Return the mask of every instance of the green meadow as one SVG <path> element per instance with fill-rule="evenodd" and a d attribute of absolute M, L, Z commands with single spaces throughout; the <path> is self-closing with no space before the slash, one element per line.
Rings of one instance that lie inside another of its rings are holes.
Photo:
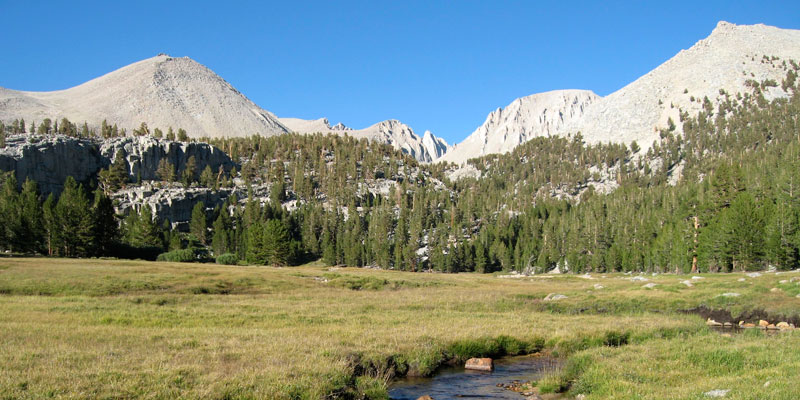
<path fill-rule="evenodd" d="M 800 332 L 751 329 L 726 335 L 711 330 L 701 316 L 681 312 L 701 305 L 738 314 L 759 309 L 772 316 L 800 313 L 800 272 L 766 273 L 754 278 L 744 274 L 662 275 L 595 274 L 521 277 L 496 274 L 453 274 L 417 273 L 351 268 L 329 268 L 317 263 L 287 268 L 230 266 L 93 259 L 0 258 L 0 399 L 44 398 L 173 398 L 252 399 L 387 398 L 387 387 L 396 376 L 434 374 L 437 367 L 476 356 L 494 357 L 541 352 L 564 359 L 563 367 L 535 384 L 542 393 L 555 392 L 564 398 L 608 399 L 700 399 L 713 390 L 724 390 L 727 399 L 797 399 L 800 364 Z M 551 293 L 567 297 L 546 302 Z"/>

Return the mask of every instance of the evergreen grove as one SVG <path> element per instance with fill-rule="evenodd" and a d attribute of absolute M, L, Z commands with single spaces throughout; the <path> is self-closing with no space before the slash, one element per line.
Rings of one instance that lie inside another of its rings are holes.
<path fill-rule="evenodd" d="M 111 201 L 100 189 L 90 193 L 70 178 L 59 197 L 40 198 L 32 181 L 19 186 L 12 175 L 2 185 L 0 249 L 75 257 L 101 255 L 132 256 L 170 252 L 184 260 L 205 260 L 217 257 L 260 265 L 292 265 L 320 258 L 330 265 L 375 266 L 415 271 L 426 269 L 449 272 L 546 271 L 555 268 L 577 272 L 645 271 L 650 272 L 729 271 L 800 268 L 800 124 L 800 101 L 793 76 L 798 67 L 792 62 L 782 86 L 793 95 L 767 102 L 757 82 L 751 93 L 732 95 L 721 92 L 723 99 L 715 108 L 707 99 L 697 99 L 704 109 L 694 117 L 682 112 L 680 119 L 661 132 L 661 139 L 644 152 L 637 143 L 587 145 L 581 136 L 532 139 L 510 153 L 469 160 L 482 176 L 451 181 L 447 177 L 447 164 L 423 165 L 386 145 L 345 137 L 314 135 L 212 139 L 208 141 L 242 162 L 241 177 L 250 184 L 268 183 L 272 189 L 269 203 L 261 204 L 252 196 L 243 203 L 232 197 L 219 207 L 194 206 L 188 234 L 177 233 L 153 217 L 154 211 L 145 206 L 125 216 L 115 216 Z M 617 188 L 607 195 L 595 192 L 594 185 L 612 182 Z M 365 185 L 391 182 L 387 192 L 365 190 Z M 106 171 L 105 184 L 115 188 L 125 184 Z M 292 212 L 279 205 L 286 200 L 302 200 Z M 211 187 L 213 175 L 210 170 L 200 184 Z M 165 169 L 164 180 L 176 180 L 170 169 Z M 675 124 L 681 124 L 682 134 L 675 134 Z M 681 170 L 682 179 L 673 178 Z"/>

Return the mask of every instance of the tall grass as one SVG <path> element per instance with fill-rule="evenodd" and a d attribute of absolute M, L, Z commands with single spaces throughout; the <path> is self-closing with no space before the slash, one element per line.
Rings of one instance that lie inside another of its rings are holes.
<path fill-rule="evenodd" d="M 627 349 L 650 349 L 651 343 L 680 344 L 707 330 L 700 318 L 675 311 L 716 301 L 720 293 L 735 291 L 742 295 L 725 301 L 730 309 L 760 307 L 775 313 L 798 309 L 798 299 L 771 289 L 779 280 L 798 275 L 764 276 L 738 283 L 739 275 L 709 276 L 690 289 L 678 283 L 688 277 L 664 276 L 651 278 L 660 286 L 649 290 L 619 274 L 590 280 L 572 276 L 507 280 L 490 275 L 464 274 L 423 274 L 344 268 L 333 271 L 318 265 L 289 268 L 247 267 L 206 264 L 102 260 L 8 259 L 0 260 L 0 388 L 0 398 L 176 398 L 267 398 L 284 399 L 366 395 L 376 398 L 385 396 L 387 380 L 400 374 L 429 375 L 445 362 L 460 362 L 470 357 L 529 353 L 543 349 L 559 356 L 588 357 L 584 367 L 571 369 L 570 388 L 597 386 L 591 371 L 605 353 L 624 365 Z M 713 348 L 691 348 L 698 359 L 727 360 L 725 350 L 713 356 L 705 353 Z M 744 360 L 741 368 L 715 378 L 747 375 L 755 365 Z M 544 296 L 553 292 L 567 295 L 567 299 L 545 303 Z M 754 343 L 769 339 L 747 336 Z M 605 288 L 593 289 L 599 281 Z M 648 353 L 638 350 L 636 358 Z"/>

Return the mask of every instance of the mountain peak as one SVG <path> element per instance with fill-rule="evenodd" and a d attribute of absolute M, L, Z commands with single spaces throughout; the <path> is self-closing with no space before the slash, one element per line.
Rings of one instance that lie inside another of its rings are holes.
<path fill-rule="evenodd" d="M 720 31 L 729 30 L 733 29 L 737 27 L 737 25 L 726 21 L 720 20 L 717 24 L 712 33 L 715 31 Z"/>
<path fill-rule="evenodd" d="M 285 133 L 286 129 L 273 114 L 259 107 L 211 70 L 188 57 L 172 58 L 165 53 L 131 64 L 72 88 L 53 92 L 36 92 L 4 91 L 0 96 L 0 101 L 6 100 L 11 106 L 0 109 L 0 119 L 24 118 L 30 121 L 65 117 L 76 122 L 86 121 L 90 126 L 99 127 L 104 120 L 130 130 L 137 128 L 144 121 L 153 129 L 184 128 L 190 137 L 247 136 L 254 134 L 269 135 Z"/>
<path fill-rule="evenodd" d="M 554 135 L 571 120 L 581 117 L 589 105 L 601 98 L 591 91 L 570 89 L 571 90 L 557 90 L 535 94 L 516 99 L 504 108 L 498 108 L 490 113 L 483 124 L 462 142 L 456 145 L 442 157 L 443 161 L 462 163 L 471 158 L 493 153 L 504 153 L 510 151 L 515 147 L 535 137 Z"/>

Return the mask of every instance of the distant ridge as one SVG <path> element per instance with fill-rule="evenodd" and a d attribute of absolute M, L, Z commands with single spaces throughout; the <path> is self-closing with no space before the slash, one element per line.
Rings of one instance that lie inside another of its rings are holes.
<path fill-rule="evenodd" d="M 278 118 L 270 112 L 261 108 L 208 68 L 187 57 L 173 58 L 164 54 L 134 63 L 70 89 L 50 92 L 27 92 L 0 88 L 0 120 L 25 119 L 26 123 L 39 123 L 45 118 L 67 118 L 76 124 L 86 122 L 93 127 L 99 127 L 104 119 L 130 131 L 139 127 L 145 121 L 150 129 L 159 128 L 166 132 L 168 127 L 185 129 L 190 137 L 245 137 L 253 135 L 270 136 L 292 132 L 303 133 L 327 132 L 368 138 L 390 144 L 423 162 L 431 162 L 443 153 L 441 139 L 430 140 L 430 144 L 439 146 L 429 150 L 411 128 L 395 120 L 385 121 L 360 130 L 354 130 L 341 123 L 331 127 L 327 119 L 307 120 L 292 118 Z"/>
<path fill-rule="evenodd" d="M 728 96 L 752 91 L 753 84 L 770 83 L 761 89 L 767 99 L 787 96 L 780 84 L 789 68 L 788 62 L 800 60 L 800 31 L 760 25 L 736 25 L 722 21 L 708 36 L 633 82 L 603 98 L 587 90 L 557 90 L 523 97 L 491 112 L 484 123 L 462 142 L 452 146 L 427 131 L 422 138 L 408 126 L 397 120 L 387 120 L 362 129 L 352 129 L 340 123 L 332 127 L 327 119 L 305 120 L 294 118 L 279 118 L 255 104 L 208 68 L 186 57 L 174 58 L 163 54 L 137 62 L 70 89 L 50 92 L 29 92 L 0 88 L 0 121 L 24 118 L 27 124 L 40 122 L 45 118 L 67 118 L 78 124 L 85 122 L 96 128 L 104 120 L 132 131 L 145 121 L 151 129 L 184 128 L 191 137 L 236 137 L 256 135 L 269 136 L 292 132 L 345 134 L 390 144 L 423 162 L 443 161 L 461 163 L 471 158 L 489 154 L 507 152 L 537 136 L 573 135 L 579 132 L 587 143 L 611 142 L 628 144 L 635 141 L 645 150 L 659 137 L 659 130 L 674 125 L 675 134 L 681 133 L 680 112 L 688 112 L 691 116 L 702 109 L 706 97 L 714 105 Z"/>
<path fill-rule="evenodd" d="M 415 133 L 411 127 L 397 120 L 388 120 L 380 122 L 363 129 L 355 130 L 345 126 L 340 123 L 335 126 L 331 127 L 327 118 L 322 118 L 314 120 L 305 120 L 294 118 L 280 118 L 280 122 L 287 126 L 291 131 L 299 133 L 321 133 L 346 134 L 358 138 L 363 138 L 388 144 L 408 154 L 422 162 L 433 162 L 443 155 L 448 148 L 447 143 L 442 139 L 436 137 L 428 131 L 425 132 L 425 137 L 421 137 Z"/>

